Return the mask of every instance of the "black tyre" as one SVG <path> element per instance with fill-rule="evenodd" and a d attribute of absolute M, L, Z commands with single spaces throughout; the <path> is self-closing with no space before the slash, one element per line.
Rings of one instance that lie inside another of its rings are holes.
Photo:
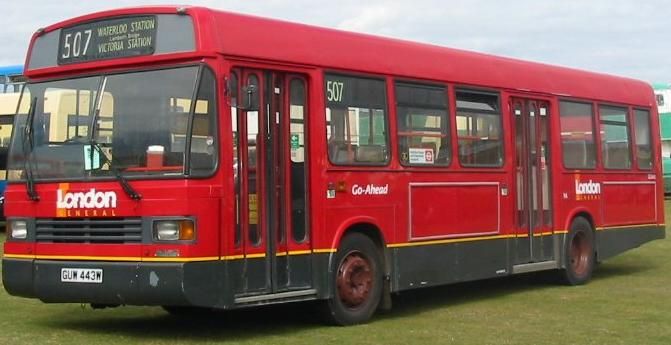
<path fill-rule="evenodd" d="M 595 263 L 594 232 L 590 223 L 585 218 L 579 217 L 573 221 L 566 239 L 566 245 L 564 249 L 564 256 L 565 268 L 560 271 L 560 277 L 563 283 L 570 285 L 579 285 L 587 283 L 591 278 Z"/>
<path fill-rule="evenodd" d="M 383 276 L 382 271 L 382 264 L 379 252 L 373 241 L 368 237 L 359 233 L 350 233 L 343 239 L 335 256 L 333 274 L 331 281 L 333 292 L 333 296 L 326 301 L 325 311 L 328 321 L 337 325 L 352 325 L 367 322 L 375 312 L 381 300 Z"/>

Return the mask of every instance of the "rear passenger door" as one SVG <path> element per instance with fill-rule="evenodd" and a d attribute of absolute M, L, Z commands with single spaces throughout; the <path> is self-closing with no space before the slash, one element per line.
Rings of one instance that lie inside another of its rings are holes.
<path fill-rule="evenodd" d="M 551 188 L 551 168 L 549 135 L 550 117 L 550 105 L 548 101 L 538 99 L 520 98 L 511 98 L 511 106 L 514 126 L 515 148 L 515 166 L 516 230 L 516 253 L 515 264 L 521 264 L 551 260 L 554 254 L 553 247 Z"/>

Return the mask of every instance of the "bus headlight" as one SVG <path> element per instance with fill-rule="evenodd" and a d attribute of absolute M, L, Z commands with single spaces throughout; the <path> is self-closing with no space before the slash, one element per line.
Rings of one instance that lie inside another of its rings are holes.
<path fill-rule="evenodd" d="M 26 239 L 27 237 L 27 222 L 24 220 L 13 220 L 9 222 L 10 234 L 11 238 L 14 239 Z"/>
<path fill-rule="evenodd" d="M 153 228 L 154 234 L 154 239 L 161 241 L 191 241 L 195 239 L 195 228 L 193 220 L 158 220 L 154 222 Z"/>

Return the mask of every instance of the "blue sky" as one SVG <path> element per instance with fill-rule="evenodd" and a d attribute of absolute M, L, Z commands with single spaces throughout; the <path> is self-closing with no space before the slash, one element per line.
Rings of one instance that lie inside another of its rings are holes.
<path fill-rule="evenodd" d="M 632 0 L 565 0 L 561 1 L 525 0 L 496 1 L 492 0 L 429 0 L 393 1 L 249 0 L 226 1 L 190 0 L 189 4 L 198 5 L 328 27 L 380 35 L 582 69 L 636 78 L 651 82 L 671 82 L 671 20 L 671 4 L 661 0 L 636 1 Z M 138 0 L 95 1 L 70 0 L 7 1 L 3 5 L 3 29 L 0 33 L 0 65 L 23 63 L 30 37 L 35 30 L 67 18 L 110 8 L 168 3 L 164 1 Z"/>

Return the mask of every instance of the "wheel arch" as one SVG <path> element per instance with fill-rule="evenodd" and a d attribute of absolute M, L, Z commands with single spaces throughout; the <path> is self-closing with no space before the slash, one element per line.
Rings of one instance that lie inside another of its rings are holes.
<path fill-rule="evenodd" d="M 388 284 L 386 277 L 389 277 L 391 273 L 391 254 L 386 248 L 387 242 L 381 227 L 372 217 L 363 216 L 350 219 L 342 224 L 338 229 L 331 245 L 334 250 L 330 253 L 328 261 L 329 273 L 333 270 L 335 265 L 334 261 L 336 257 L 338 249 L 343 238 L 352 233 L 359 233 L 364 235 L 371 239 L 378 249 L 379 256 L 382 261 L 383 268 L 384 284 Z M 333 292 L 330 290 L 329 295 Z"/>
<path fill-rule="evenodd" d="M 343 238 L 348 234 L 352 232 L 359 232 L 371 238 L 380 248 L 384 248 L 387 244 L 382 231 L 382 228 L 376 220 L 375 218 L 367 216 L 360 216 L 351 218 L 345 221 L 338 227 L 335 235 L 332 240 L 331 247 L 337 250 Z"/>
<path fill-rule="evenodd" d="M 566 232 L 562 239 L 561 244 L 561 250 L 564 251 L 566 247 L 566 243 L 570 229 L 574 221 L 578 218 L 584 218 L 590 225 L 592 232 L 594 244 L 594 251 L 595 259 L 598 258 L 598 247 L 597 229 L 594 217 L 588 209 L 580 207 L 573 210 L 569 213 L 570 215 L 566 220 L 564 228 Z M 565 268 L 566 263 L 562 261 L 561 266 Z M 565 256 L 563 252 L 562 252 L 560 257 L 564 258 Z"/>
<path fill-rule="evenodd" d="M 596 225 L 595 220 L 591 212 L 588 209 L 580 207 L 582 208 L 577 208 L 571 211 L 566 219 L 564 226 L 564 230 L 567 232 L 569 231 L 572 224 L 576 218 L 580 217 L 584 218 L 589 222 L 591 226 L 593 231 L 596 231 Z"/>

